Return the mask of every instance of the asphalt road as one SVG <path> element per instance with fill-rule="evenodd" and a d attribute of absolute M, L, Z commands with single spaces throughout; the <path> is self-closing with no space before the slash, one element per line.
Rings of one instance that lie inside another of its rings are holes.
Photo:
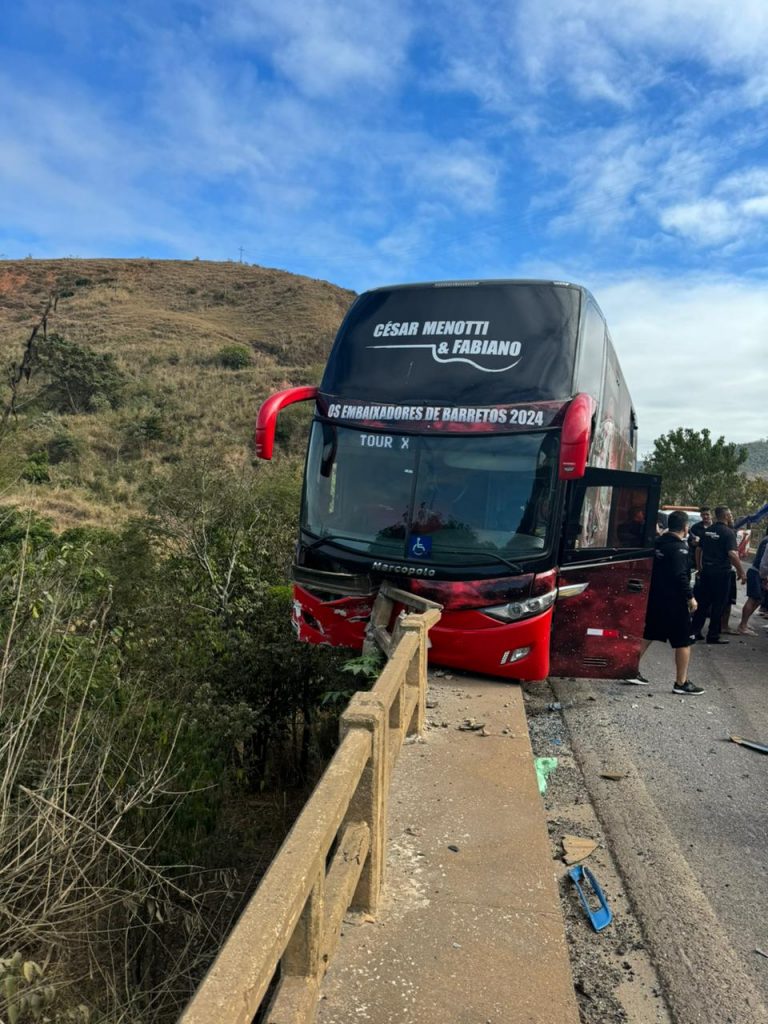
<path fill-rule="evenodd" d="M 562 682 L 556 687 L 588 788 L 650 942 L 676 1021 L 749 1024 L 768 1019 L 768 960 L 754 949 L 768 950 L 768 811 L 766 804 L 768 757 L 728 741 L 731 734 L 768 743 L 768 634 L 766 620 L 753 616 L 757 638 L 729 637 L 729 646 L 714 647 L 698 644 L 693 652 L 689 676 L 707 692 L 694 698 L 672 694 L 673 664 L 670 648 L 654 643 L 643 661 L 643 671 L 652 681 L 648 688 L 609 681 Z M 624 780 L 604 780 L 599 774 L 606 769 L 627 772 Z"/>

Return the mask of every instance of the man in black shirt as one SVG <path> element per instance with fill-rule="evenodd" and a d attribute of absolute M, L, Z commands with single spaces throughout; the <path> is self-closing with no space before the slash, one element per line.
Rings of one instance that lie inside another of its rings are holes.
<path fill-rule="evenodd" d="M 695 639 L 702 639 L 701 630 L 707 617 L 710 621 L 706 640 L 707 644 L 728 644 L 720 635 L 722 615 L 728 601 L 730 592 L 731 567 L 735 568 L 740 582 L 745 583 L 746 575 L 738 555 L 738 545 L 735 532 L 726 525 L 731 511 L 727 506 L 717 506 L 715 510 L 715 522 L 704 531 L 696 554 L 698 574 L 697 595 L 698 607 L 692 621 L 692 633 Z"/>
<path fill-rule="evenodd" d="M 686 540 L 689 516 L 684 511 L 676 510 L 669 514 L 667 531 L 655 540 L 655 553 L 643 640 L 641 647 L 641 657 L 653 641 L 669 642 L 674 651 L 676 674 L 673 693 L 685 695 L 699 695 L 705 691 L 687 679 L 692 640 L 690 614 L 697 609 L 691 588 L 688 561 L 688 546 Z M 632 682 L 647 682 L 641 675 Z"/>
<path fill-rule="evenodd" d="M 694 524 L 690 527 L 688 537 L 688 542 L 690 554 L 690 570 L 693 572 L 696 568 L 696 550 L 699 546 L 701 542 L 701 538 L 706 531 L 712 524 L 712 516 L 710 507 L 706 506 L 700 506 L 699 511 L 701 517 L 700 521 Z"/>

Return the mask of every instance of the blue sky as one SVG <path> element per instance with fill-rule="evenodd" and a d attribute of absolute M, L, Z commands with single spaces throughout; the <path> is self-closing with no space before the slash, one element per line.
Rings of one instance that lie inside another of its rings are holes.
<path fill-rule="evenodd" d="M 0 252 L 9 258 L 79 256 L 240 259 L 318 277 L 358 290 L 393 282 L 454 278 L 537 276 L 571 280 L 590 286 L 605 311 L 638 409 L 644 447 L 661 432 L 683 424 L 741 441 L 765 436 L 768 243 L 768 4 L 743 0 L 731 8 L 721 1 L 489 0 L 336 0 L 166 0 L 160 3 L 17 2 L 0 12 Z"/>

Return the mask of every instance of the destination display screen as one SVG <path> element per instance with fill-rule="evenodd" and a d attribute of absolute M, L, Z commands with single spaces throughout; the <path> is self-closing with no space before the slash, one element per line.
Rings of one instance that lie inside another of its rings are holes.
<path fill-rule="evenodd" d="M 395 403 L 471 405 L 484 406 L 565 399 L 571 396 L 581 292 L 576 287 L 548 282 L 494 282 L 429 284 L 382 289 L 363 294 L 351 308 L 337 336 L 320 389 L 322 394 L 333 398 Z"/>

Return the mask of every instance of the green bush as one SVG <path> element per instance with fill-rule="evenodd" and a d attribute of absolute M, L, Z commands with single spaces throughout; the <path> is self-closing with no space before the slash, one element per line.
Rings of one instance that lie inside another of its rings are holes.
<path fill-rule="evenodd" d="M 231 345 L 223 348 L 218 352 L 214 358 L 214 362 L 218 365 L 227 369 L 238 370 L 246 368 L 252 364 L 252 355 L 249 349 L 243 346 L 235 345 Z"/>
<path fill-rule="evenodd" d="M 0 566 L 4 556 L 2 549 L 4 545 L 18 547 L 26 539 L 35 544 L 47 543 L 53 540 L 54 536 L 50 521 L 31 512 L 24 512 L 12 507 L 0 507 Z M 17 553 L 14 549 L 10 555 L 5 557 L 15 558 Z"/>
<path fill-rule="evenodd" d="M 110 354 L 100 354 L 69 341 L 59 335 L 51 334 L 37 345 L 32 365 L 33 378 L 42 385 L 34 403 L 38 409 L 64 413 L 96 412 L 120 406 L 124 399 L 127 381 Z"/>
<path fill-rule="evenodd" d="M 43 449 L 32 452 L 29 456 L 21 472 L 21 478 L 26 481 L 36 484 L 50 482 L 50 476 L 48 471 L 49 463 L 49 459 L 47 450 Z"/>
<path fill-rule="evenodd" d="M 57 465 L 63 462 L 78 460 L 82 453 L 82 445 L 80 441 L 67 431 L 63 430 L 58 432 L 47 442 L 45 447 L 48 455 L 48 460 L 51 465 Z"/>

